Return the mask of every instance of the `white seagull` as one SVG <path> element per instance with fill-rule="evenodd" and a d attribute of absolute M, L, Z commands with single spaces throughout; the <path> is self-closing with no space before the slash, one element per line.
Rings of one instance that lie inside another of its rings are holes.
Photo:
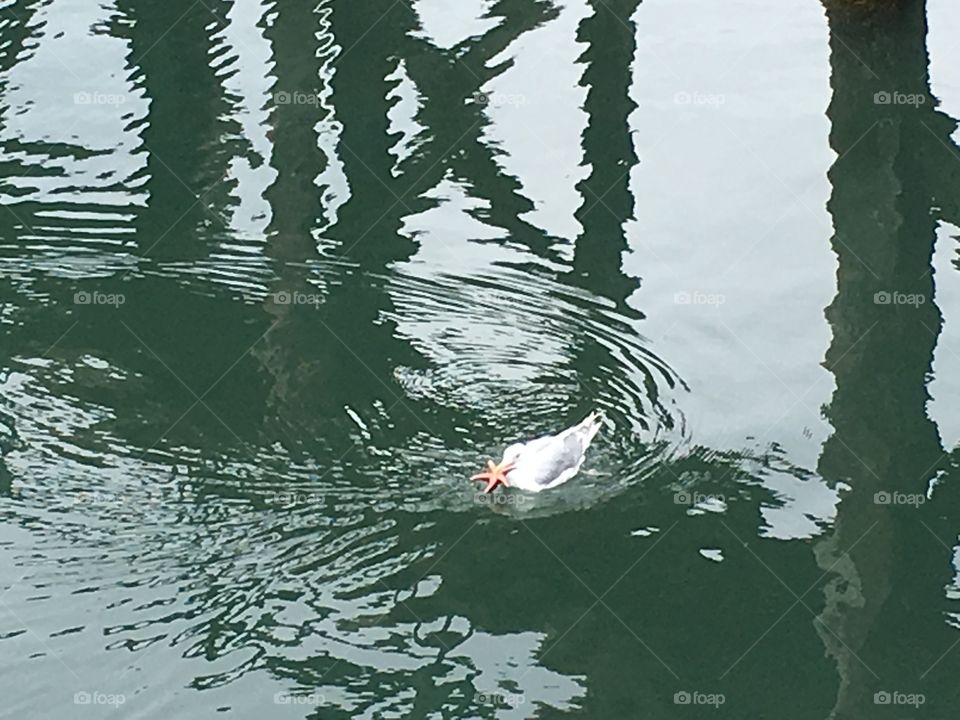
<path fill-rule="evenodd" d="M 584 460 L 586 451 L 601 426 L 603 416 L 598 412 L 593 412 L 578 424 L 555 435 L 548 435 L 525 442 L 512 444 L 505 449 L 502 460 L 497 465 L 488 460 L 488 471 L 472 476 L 471 480 L 484 480 L 487 484 L 483 493 L 490 493 L 500 484 L 532 492 L 538 492 L 555 487 L 569 480 L 577 474 Z"/>

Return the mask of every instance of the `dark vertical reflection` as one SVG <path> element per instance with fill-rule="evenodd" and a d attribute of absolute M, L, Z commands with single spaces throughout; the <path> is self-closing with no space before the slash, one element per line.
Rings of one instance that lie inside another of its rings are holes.
<path fill-rule="evenodd" d="M 6 134 L 7 116 L 15 109 L 10 106 L 7 94 L 9 87 L 7 73 L 19 63 L 29 59 L 36 46 L 36 37 L 44 25 L 35 21 L 37 12 L 50 0 L 20 0 L 9 5 L 0 16 L 0 137 Z M 21 142 L 13 140 L 5 140 L 0 147 L 0 227 L 0 245 L 15 249 L 34 221 L 30 209 L 17 203 L 17 196 L 23 192 L 8 180 L 26 174 L 26 169 L 22 161 L 12 156 L 23 150 Z M 10 354 L 14 352 L 16 343 L 12 341 L 17 334 L 8 324 L 4 324 L 2 331 L 4 349 L 0 350 L 1 364 L 5 366 Z M 14 305 L 17 298 L 17 288 L 3 281 L 0 285 L 0 302 Z M 0 251 L 0 273 L 10 276 L 13 272 L 6 272 L 5 262 L 11 261 L 16 252 L 12 252 L 8 261 L 6 248 Z M 0 478 L 6 473 L 0 458 Z M 0 445 L 0 457 L 9 449 Z M 12 416 L 9 420 L 12 432 L 13 420 Z"/>
<path fill-rule="evenodd" d="M 45 24 L 35 21 L 37 14 L 51 0 L 18 0 L 5 8 L 0 16 L 0 135 L 6 127 L 6 117 L 11 111 L 7 98 L 8 82 L 5 75 L 19 63 L 28 61 L 36 47 L 36 38 Z M 7 140 L 0 145 L 3 153 L 0 157 L 0 194 L 11 197 L 3 197 L 4 208 L 0 208 L 0 241 L 12 244 L 33 224 L 33 219 L 27 208 L 17 206 L 15 196 L 23 191 L 4 180 L 25 174 L 27 170 L 21 161 L 9 156 L 14 152 L 21 152 L 25 149 L 19 141 Z"/>
<path fill-rule="evenodd" d="M 385 79 L 394 69 L 413 16 L 404 3 L 323 4 L 318 7 L 276 2 L 267 14 L 273 19 L 265 33 L 271 43 L 275 80 L 271 118 L 272 165 L 278 175 L 266 195 L 272 211 L 266 254 L 274 260 L 276 277 L 265 305 L 273 327 L 254 352 L 270 376 L 266 424 L 278 423 L 278 438 L 286 443 L 327 446 L 337 464 L 357 429 L 344 410 L 348 408 L 378 432 L 378 441 L 403 443 L 403 438 L 435 425 L 424 421 L 428 408 L 411 408 L 392 376 L 396 364 L 418 362 L 409 347 L 393 338 L 393 324 L 383 319 L 390 306 L 381 281 L 390 263 L 409 257 L 416 245 L 398 233 L 404 215 L 423 205 L 417 194 L 425 188 L 391 174 L 393 140 L 387 132 L 388 94 L 393 85 Z M 317 125 L 333 113 L 342 129 L 335 151 L 347 178 L 350 196 L 339 208 L 333 226 L 319 228 L 321 190 L 315 180 L 333 160 L 318 149 Z M 318 99 L 332 90 L 329 108 Z"/>
<path fill-rule="evenodd" d="M 636 43 L 636 30 L 633 18 L 640 0 L 596 0 L 590 4 L 594 12 L 579 26 L 578 39 L 588 45 L 580 60 L 587 65 L 580 83 L 588 87 L 585 109 L 589 119 L 583 138 L 584 157 L 591 174 L 577 186 L 584 200 L 576 215 L 584 229 L 576 241 L 573 263 L 566 280 L 572 284 L 587 289 L 596 297 L 610 298 L 621 317 L 637 321 L 643 316 L 627 304 L 627 298 L 639 285 L 638 279 L 627 276 L 623 270 L 623 255 L 627 248 L 625 225 L 633 216 L 634 202 L 629 186 L 631 171 L 638 163 L 629 129 L 629 116 L 636 106 L 629 94 Z M 616 379 L 622 372 L 622 363 L 611 350 L 610 345 L 589 334 L 574 339 L 577 349 L 574 363 L 589 395 L 622 385 Z M 642 364 L 644 395 L 651 401 L 653 417 L 645 417 L 634 408 L 626 408 L 625 422 L 636 422 L 645 429 L 661 423 L 666 427 L 672 427 L 673 414 L 661 405 L 658 388 L 664 383 L 672 388 L 677 380 L 672 371 L 653 356 Z M 615 408 L 622 405 L 615 400 L 610 404 Z"/>
<path fill-rule="evenodd" d="M 355 265 L 360 274 L 381 272 L 392 262 L 408 258 L 415 250 L 415 243 L 399 234 L 402 217 L 422 206 L 417 194 L 432 186 L 423 181 L 413 186 L 419 175 L 412 171 L 397 179 L 391 175 L 392 157 L 389 153 L 394 141 L 388 133 L 387 98 L 393 84 L 385 78 L 395 70 L 397 57 L 405 57 L 406 34 L 413 27 L 414 15 L 406 4 L 383 0 L 361 4 L 338 4 L 333 7 L 332 20 L 334 33 L 341 48 L 333 81 L 335 103 L 343 128 L 338 150 L 350 183 L 351 197 L 341 208 L 338 223 L 327 232 L 340 246 L 339 256 Z M 370 285 L 370 277 L 359 283 L 345 283 L 346 294 Z M 370 198 L 378 198 L 371 208 Z"/>
<path fill-rule="evenodd" d="M 223 205 L 231 181 L 224 181 L 230 155 L 237 143 L 229 139 L 239 128 L 223 118 L 229 109 L 222 86 L 223 47 L 215 36 L 221 32 L 230 0 L 207 3 L 170 2 L 129 4 L 122 1 L 117 4 L 130 20 L 130 64 L 137 88 L 143 88 L 150 101 L 150 113 L 139 133 L 148 155 L 146 171 L 150 196 L 149 209 L 139 218 L 138 237 L 143 254 L 158 260 L 190 261 L 206 257 L 211 237 L 222 236 L 226 209 Z"/>
<path fill-rule="evenodd" d="M 614 300 L 622 311 L 626 308 L 626 299 L 640 283 L 622 272 L 622 256 L 627 247 L 624 224 L 633 217 L 634 203 L 629 187 L 631 171 L 638 163 L 628 125 L 629 116 L 637 106 L 629 96 L 632 65 L 636 47 L 636 29 L 632 18 L 640 4 L 638 0 L 594 0 L 590 3 L 595 13 L 581 23 L 578 38 L 589 46 L 581 59 L 587 65 L 581 83 L 589 88 L 585 108 L 590 120 L 583 137 L 583 149 L 591 173 L 578 187 L 585 200 L 576 214 L 584 229 L 577 241 L 572 271 L 575 282 L 599 295 Z"/>
<path fill-rule="evenodd" d="M 263 15 L 272 18 L 264 32 L 271 45 L 272 74 L 276 79 L 272 89 L 269 137 L 272 145 L 271 165 L 276 171 L 276 180 L 265 193 L 272 212 L 268 235 L 267 254 L 278 261 L 277 273 L 284 274 L 283 264 L 302 262 L 317 256 L 316 243 L 312 236 L 320 210 L 319 193 L 314 181 L 328 163 L 318 146 L 315 126 L 329 112 L 320 106 L 320 91 L 329 78 L 321 76 L 321 70 L 332 54 L 330 29 L 321 26 L 321 16 L 317 9 L 305 4 L 270 2 L 263 9 Z"/>
<path fill-rule="evenodd" d="M 925 498 L 929 480 L 947 465 L 936 426 L 926 414 L 933 354 L 942 326 L 931 268 L 937 227 L 930 199 L 939 193 L 929 151 L 948 139 L 956 123 L 937 111 L 929 86 L 924 2 L 898 2 L 884 7 L 826 2 L 831 34 L 832 99 L 828 113 L 832 123 L 831 145 L 838 155 L 829 175 L 834 189 L 828 206 L 834 222 L 832 245 L 838 257 L 837 294 L 825 313 L 834 333 L 825 363 L 836 379 L 836 389 L 825 414 L 836 430 L 823 448 L 818 470 L 834 485 L 842 481 L 850 486 L 839 506 L 835 528 L 816 545 L 817 561 L 830 577 L 817 627 L 839 676 L 834 718 L 894 717 L 905 709 L 876 706 L 875 692 L 925 693 L 928 716 L 949 715 L 958 700 L 955 681 L 960 655 L 948 656 L 931 673 L 924 675 L 956 638 L 943 621 L 950 606 L 943 594 L 951 576 L 949 545 L 956 539 L 956 494 L 953 479 L 941 485 L 923 507 L 883 502 L 894 492 Z M 943 146 L 932 155 L 949 154 Z"/>
<path fill-rule="evenodd" d="M 272 18 L 264 32 L 270 43 L 275 81 L 272 89 L 269 139 L 272 151 L 270 164 L 276 171 L 276 178 L 265 194 L 271 209 L 265 252 L 274 262 L 275 279 L 265 306 L 272 323 L 271 329 L 253 351 L 270 378 L 264 423 L 268 427 L 278 422 L 276 433 L 289 445 L 296 426 L 304 422 L 319 397 L 325 396 L 326 388 L 318 382 L 319 393 L 301 393 L 297 383 L 306 383 L 327 363 L 314 352 L 307 351 L 308 340 L 302 338 L 320 299 L 320 288 L 308 282 L 309 264 L 319 256 L 313 233 L 320 212 L 319 193 L 315 180 L 328 162 L 319 149 L 315 127 L 328 110 L 320 106 L 321 91 L 330 78 L 321 75 L 321 67 L 330 59 L 332 39 L 327 28 L 321 27 L 321 17 L 311 5 L 273 2 L 265 8 L 264 16 Z M 298 296 L 305 302 L 293 303 Z"/>
<path fill-rule="evenodd" d="M 238 313 L 239 304 L 225 291 L 205 284 L 205 267 L 216 272 L 241 272 L 229 262 L 217 264 L 218 245 L 229 237 L 230 191 L 236 182 L 228 178 L 229 163 L 236 154 L 247 151 L 247 141 L 238 137 L 239 126 L 230 116 L 232 109 L 222 83 L 236 58 L 228 55 L 222 36 L 231 2 L 193 3 L 187 0 L 158 3 L 131 3 L 119 0 L 117 9 L 127 20 L 116 29 L 129 41 L 128 70 L 135 87 L 144 91 L 149 101 L 149 112 L 138 128 L 147 157 L 144 182 L 148 203 L 135 217 L 139 269 L 111 280 L 102 291 L 124 293 L 126 302 L 117 314 L 91 313 L 93 326 L 81 319 L 78 336 L 97 338 L 97 343 L 123 359 L 118 365 L 145 371 L 162 401 L 150 415 L 150 422 L 138 426 L 135 441 L 150 448 L 168 438 L 158 436 L 170 427 L 173 440 L 195 438 L 198 433 L 231 443 L 256 432 L 249 408 L 260 404 L 251 375 L 257 371 L 245 354 L 267 327 L 266 321 Z"/>

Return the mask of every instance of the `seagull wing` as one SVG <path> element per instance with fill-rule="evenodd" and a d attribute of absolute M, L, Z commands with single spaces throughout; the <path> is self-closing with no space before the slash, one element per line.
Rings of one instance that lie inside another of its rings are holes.
<path fill-rule="evenodd" d="M 552 437 L 548 441 L 525 453 L 521 460 L 525 474 L 538 485 L 545 488 L 565 481 L 577 473 L 584 459 L 585 446 L 581 434 L 564 434 Z"/>

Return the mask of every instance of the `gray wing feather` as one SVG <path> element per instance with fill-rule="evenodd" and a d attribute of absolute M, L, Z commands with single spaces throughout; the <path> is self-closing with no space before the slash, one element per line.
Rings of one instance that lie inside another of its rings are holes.
<path fill-rule="evenodd" d="M 545 489 L 568 479 L 577 473 L 582 462 L 587 448 L 600 427 L 601 414 L 594 412 L 579 424 L 555 436 L 545 436 L 532 440 L 525 444 L 517 462 L 515 472 L 522 475 L 538 486 Z"/>
<path fill-rule="evenodd" d="M 582 461 L 585 448 L 582 435 L 572 433 L 559 438 L 554 442 L 546 444 L 530 457 L 531 465 L 536 464 L 530 475 L 538 485 L 548 485 L 554 482 L 561 474 L 578 466 Z"/>

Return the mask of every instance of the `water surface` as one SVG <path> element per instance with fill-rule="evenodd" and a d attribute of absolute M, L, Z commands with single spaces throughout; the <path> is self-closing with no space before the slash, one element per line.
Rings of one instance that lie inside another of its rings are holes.
<path fill-rule="evenodd" d="M 960 233 L 960 14 L 942 0 L 876 12 L 843 4 L 621 0 L 288 2 L 11 0 L 0 11 L 0 558 L 0 717 L 81 717 L 476 718 L 628 717 L 943 718 L 956 715 L 960 658 L 960 468 L 960 279 L 956 240 Z M 511 440 L 561 429 L 598 407 L 608 419 L 581 477 L 544 496 L 479 496 L 466 478 Z"/>

